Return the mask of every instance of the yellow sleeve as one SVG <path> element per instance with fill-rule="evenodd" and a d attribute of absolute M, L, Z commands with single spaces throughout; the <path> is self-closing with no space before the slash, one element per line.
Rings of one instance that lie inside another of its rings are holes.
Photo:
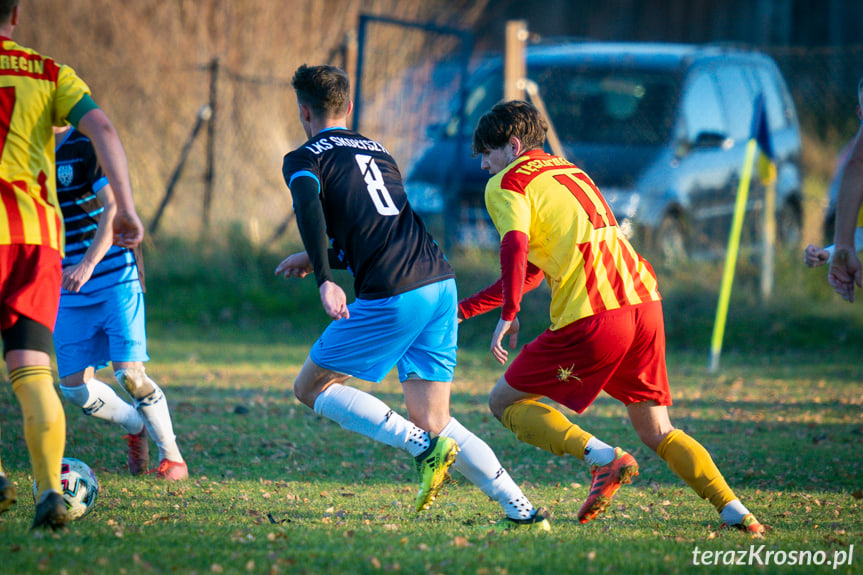
<path fill-rule="evenodd" d="M 68 66 L 61 65 L 57 82 L 57 88 L 52 118 L 54 125 L 61 126 L 66 124 L 69 115 L 75 107 L 85 96 L 89 96 L 90 90 L 87 84 L 77 76 L 73 69 Z"/>
<path fill-rule="evenodd" d="M 487 210 L 501 238 L 511 231 L 520 231 L 530 237 L 531 212 L 530 203 L 524 194 L 514 192 L 501 188 L 499 179 L 494 178 L 487 184 L 485 196 Z"/>

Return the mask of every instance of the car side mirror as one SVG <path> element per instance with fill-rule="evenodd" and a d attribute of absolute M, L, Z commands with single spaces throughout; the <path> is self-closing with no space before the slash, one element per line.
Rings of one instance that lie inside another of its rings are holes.
<path fill-rule="evenodd" d="M 724 147 L 728 138 L 725 134 L 717 132 L 701 132 L 695 137 L 694 148 L 717 148 Z"/>

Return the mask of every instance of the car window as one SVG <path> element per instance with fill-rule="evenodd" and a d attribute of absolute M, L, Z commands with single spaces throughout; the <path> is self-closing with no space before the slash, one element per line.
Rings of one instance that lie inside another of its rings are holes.
<path fill-rule="evenodd" d="M 542 66 L 528 68 L 528 76 L 536 82 L 549 115 L 561 139 L 568 142 L 635 145 L 658 145 L 667 141 L 673 124 L 679 81 L 676 76 L 615 69 L 578 69 L 570 67 Z M 481 116 L 502 98 L 502 78 L 498 70 L 480 79 L 469 92 L 466 101 L 466 120 L 461 128 L 463 134 L 470 136 Z M 449 136 L 456 135 L 458 128 L 458 119 L 454 117 L 447 129 Z"/>
<path fill-rule="evenodd" d="M 476 126 L 481 116 L 502 99 L 503 93 L 502 83 L 503 81 L 499 71 L 495 71 L 478 78 L 471 89 L 470 87 L 465 102 L 465 124 L 460 125 L 458 113 L 453 115 L 446 129 L 447 135 L 455 136 L 460 128 L 464 136 L 471 137 Z"/>
<path fill-rule="evenodd" d="M 699 135 L 704 133 L 721 134 L 726 134 L 725 126 L 722 109 L 714 80 L 706 72 L 696 72 L 692 78 L 685 92 L 682 110 L 687 141 L 694 143 Z"/>
<path fill-rule="evenodd" d="M 725 112 L 728 119 L 728 135 L 735 140 L 748 140 L 751 130 L 754 96 L 745 79 L 742 71 L 738 66 L 727 65 L 718 67 L 716 73 Z"/>
<path fill-rule="evenodd" d="M 767 112 L 768 124 L 771 130 L 777 130 L 787 127 L 788 121 L 785 112 L 785 107 L 779 89 L 776 76 L 767 69 L 760 66 L 757 70 L 757 75 L 760 82 L 760 86 L 763 94 Z"/>
<path fill-rule="evenodd" d="M 537 70 L 529 69 L 528 75 L 537 83 L 549 115 L 562 140 L 575 143 L 655 146 L 668 141 L 674 119 L 673 112 L 677 99 L 679 81 L 675 75 L 653 73 L 632 69 L 554 67 Z"/>

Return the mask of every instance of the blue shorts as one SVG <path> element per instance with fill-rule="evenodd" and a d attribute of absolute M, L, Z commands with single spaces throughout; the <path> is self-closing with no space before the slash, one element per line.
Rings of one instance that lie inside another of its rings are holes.
<path fill-rule="evenodd" d="M 91 366 L 97 369 L 107 366 L 109 362 L 149 361 L 146 344 L 144 297 L 142 293 L 121 292 L 105 300 L 82 306 L 64 306 L 62 296 L 54 334 L 54 343 L 59 375 L 63 377 L 82 371 Z"/>
<path fill-rule="evenodd" d="M 369 300 L 357 299 L 348 306 L 350 318 L 331 322 L 309 352 L 311 360 L 320 367 L 368 381 L 379 382 L 397 365 L 401 382 L 411 378 L 448 382 L 452 381 L 456 361 L 457 339 L 457 293 L 455 279 L 448 279 L 388 298 Z"/>

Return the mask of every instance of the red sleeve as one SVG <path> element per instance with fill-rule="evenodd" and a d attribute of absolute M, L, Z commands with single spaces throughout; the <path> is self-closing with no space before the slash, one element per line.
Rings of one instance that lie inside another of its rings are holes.
<path fill-rule="evenodd" d="M 544 274 L 541 269 L 533 264 L 528 262 L 526 270 L 526 275 L 522 293 L 526 293 L 538 287 L 542 282 L 544 278 Z"/>
<path fill-rule="evenodd" d="M 517 291 L 519 306 L 522 294 L 538 287 L 544 278 L 543 272 L 536 266 L 526 261 L 527 251 L 527 238 L 525 234 L 515 231 L 507 233 L 501 244 L 501 263 L 502 271 L 506 269 L 503 261 L 513 259 L 512 246 L 514 240 L 516 244 L 520 243 L 514 235 L 522 235 L 524 242 L 522 256 L 521 288 L 517 290 L 511 288 L 508 293 L 513 294 Z M 503 277 L 488 287 L 464 299 L 459 302 L 459 311 L 464 320 L 497 308 L 504 304 L 504 279 L 507 273 L 503 272 Z M 518 309 L 517 305 L 512 317 L 517 313 Z M 514 236 L 508 240 L 509 236 Z"/>
<path fill-rule="evenodd" d="M 467 319 L 495 309 L 501 305 L 503 301 L 501 286 L 503 282 L 499 279 L 488 287 L 464 299 L 459 302 L 459 311 L 462 318 Z"/>
<path fill-rule="evenodd" d="M 528 247 L 528 239 L 525 233 L 514 230 L 506 233 L 501 242 L 500 258 L 503 299 L 501 318 L 506 321 L 512 321 L 516 316 L 520 308 L 526 274 Z"/>

